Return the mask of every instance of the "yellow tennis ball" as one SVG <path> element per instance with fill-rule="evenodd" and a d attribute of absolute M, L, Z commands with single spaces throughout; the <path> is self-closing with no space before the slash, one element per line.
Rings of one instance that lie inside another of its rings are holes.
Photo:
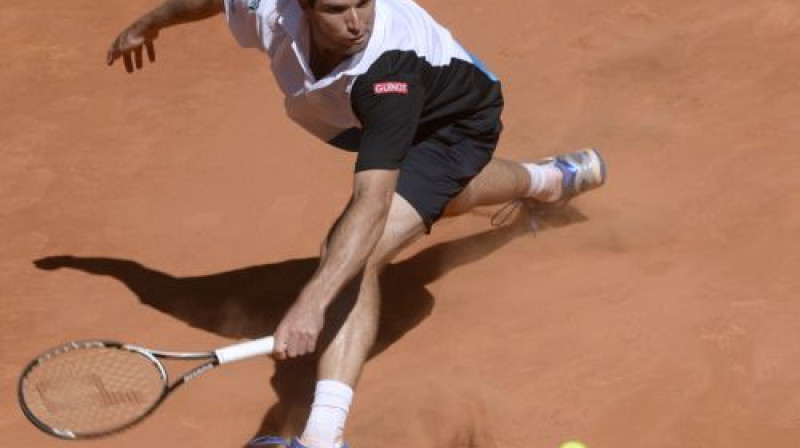
<path fill-rule="evenodd" d="M 560 445 L 560 448 L 587 448 L 582 442 L 578 441 L 569 441 Z"/>

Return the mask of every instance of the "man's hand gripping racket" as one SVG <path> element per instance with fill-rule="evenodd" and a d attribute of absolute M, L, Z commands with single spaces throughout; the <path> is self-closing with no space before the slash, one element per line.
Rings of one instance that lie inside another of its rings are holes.
<path fill-rule="evenodd" d="M 33 360 L 24 370 L 19 381 L 19 403 L 26 417 L 40 429 L 51 435 L 66 439 L 81 439 L 105 436 L 129 427 L 145 418 L 177 387 L 218 366 L 235 361 L 274 353 L 274 338 L 271 336 L 221 348 L 211 352 L 199 353 L 184 353 L 153 350 L 133 345 L 107 341 L 74 341 L 52 349 Z M 158 359 L 197 360 L 208 361 L 190 370 L 170 384 L 166 369 Z"/>

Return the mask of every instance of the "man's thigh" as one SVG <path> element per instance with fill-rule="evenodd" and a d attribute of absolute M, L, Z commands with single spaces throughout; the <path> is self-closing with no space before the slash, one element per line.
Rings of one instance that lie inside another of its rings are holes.
<path fill-rule="evenodd" d="M 397 189 L 397 193 L 408 201 L 420 216 L 427 230 L 442 216 L 448 203 L 462 191 L 466 186 L 490 162 L 499 137 L 499 132 L 478 136 L 466 135 L 452 125 L 441 129 L 427 139 L 412 147 L 401 166 Z"/>

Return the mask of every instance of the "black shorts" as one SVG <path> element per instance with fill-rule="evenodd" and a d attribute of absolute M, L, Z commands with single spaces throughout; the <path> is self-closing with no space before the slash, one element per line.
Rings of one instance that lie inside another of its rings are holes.
<path fill-rule="evenodd" d="M 449 201 L 459 194 L 466 186 L 490 161 L 497 145 L 502 127 L 500 116 L 502 105 L 484 110 L 469 120 L 456 122 L 438 129 L 422 141 L 411 147 L 401 165 L 396 192 L 412 205 L 421 217 L 428 231 L 442 215 Z"/>

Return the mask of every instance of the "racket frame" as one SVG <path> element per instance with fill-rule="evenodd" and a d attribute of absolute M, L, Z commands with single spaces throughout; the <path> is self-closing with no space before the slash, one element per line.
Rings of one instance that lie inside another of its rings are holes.
<path fill-rule="evenodd" d="M 86 340 L 72 341 L 46 351 L 34 359 L 24 368 L 18 383 L 18 401 L 26 418 L 42 431 L 59 438 L 69 440 L 98 438 L 122 431 L 140 422 L 152 413 L 170 393 L 180 386 L 221 365 L 272 353 L 274 349 L 274 337 L 268 336 L 262 338 L 234 344 L 209 352 L 178 352 L 157 350 L 110 340 Z M 162 381 L 162 390 L 158 398 L 146 412 L 124 425 L 108 430 L 89 433 L 76 433 L 72 431 L 56 429 L 38 419 L 28 407 L 24 399 L 24 388 L 27 375 L 32 371 L 51 358 L 67 351 L 90 348 L 106 348 L 131 351 L 143 356 L 157 368 Z M 158 359 L 197 360 L 207 359 L 208 361 L 187 371 L 170 385 L 167 370 Z"/>
<path fill-rule="evenodd" d="M 20 406 L 26 418 L 38 428 L 48 434 L 63 439 L 71 440 L 100 438 L 124 430 L 140 422 L 152 413 L 164 400 L 171 392 L 181 385 L 212 369 L 220 364 L 214 352 L 174 352 L 149 349 L 136 345 L 107 340 L 80 340 L 70 342 L 51 349 L 33 359 L 24 369 L 20 377 L 18 388 L 18 398 Z M 144 357 L 155 366 L 162 381 L 162 389 L 158 398 L 146 412 L 125 424 L 109 430 L 87 433 L 77 433 L 72 431 L 55 428 L 40 420 L 29 408 L 24 398 L 24 391 L 27 375 L 32 371 L 53 357 L 72 350 L 85 349 L 98 349 L 100 348 L 131 351 Z M 185 372 L 179 379 L 170 384 L 168 372 L 159 359 L 190 360 L 209 359 L 209 361 Z"/>

